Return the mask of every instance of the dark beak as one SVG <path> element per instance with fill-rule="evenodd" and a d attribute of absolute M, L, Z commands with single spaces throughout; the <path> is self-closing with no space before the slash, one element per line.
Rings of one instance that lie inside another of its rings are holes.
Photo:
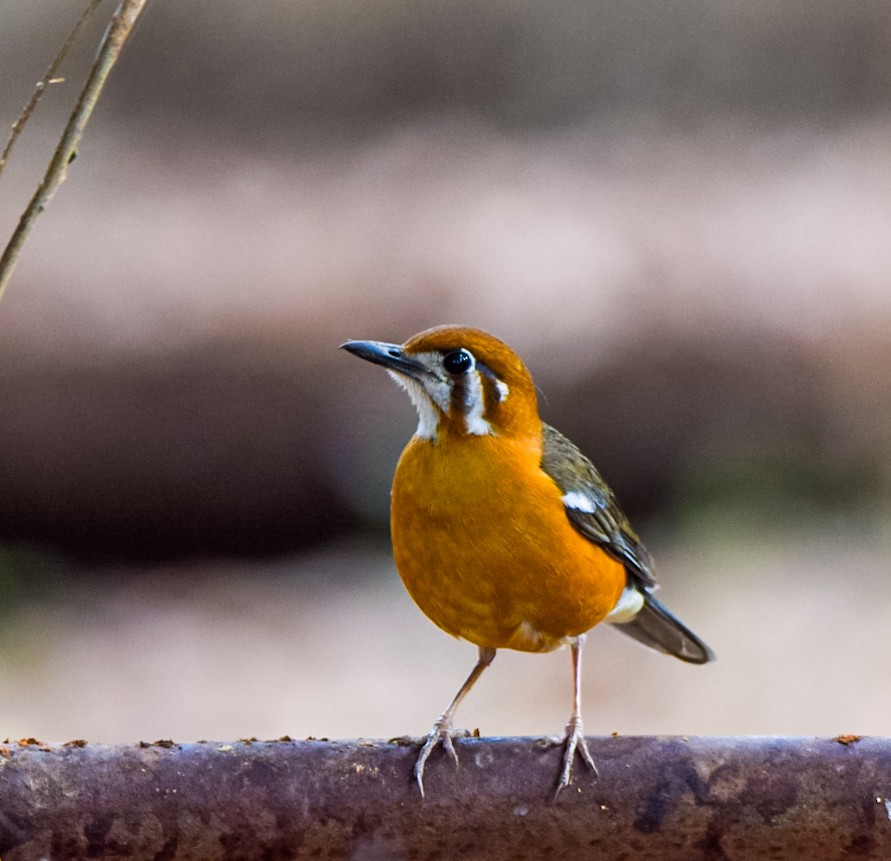
<path fill-rule="evenodd" d="M 429 373 L 422 364 L 407 356 L 400 345 L 382 342 L 370 341 L 349 340 L 339 347 L 358 357 L 409 377 L 418 380 Z"/>

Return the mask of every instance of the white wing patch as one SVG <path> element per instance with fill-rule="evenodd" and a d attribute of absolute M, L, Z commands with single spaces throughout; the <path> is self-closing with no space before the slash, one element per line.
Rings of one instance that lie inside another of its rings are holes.
<path fill-rule="evenodd" d="M 594 501 L 587 495 L 579 491 L 570 491 L 563 495 L 562 500 L 566 507 L 585 513 L 592 514 L 596 511 Z"/>

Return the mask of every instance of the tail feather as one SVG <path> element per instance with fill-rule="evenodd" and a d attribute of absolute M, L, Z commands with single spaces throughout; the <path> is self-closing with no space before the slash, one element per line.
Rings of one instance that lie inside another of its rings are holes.
<path fill-rule="evenodd" d="M 708 646 L 682 623 L 663 605 L 648 592 L 641 590 L 644 599 L 642 608 L 628 621 L 614 623 L 616 628 L 647 646 L 691 663 L 702 664 L 714 660 L 714 654 Z"/>

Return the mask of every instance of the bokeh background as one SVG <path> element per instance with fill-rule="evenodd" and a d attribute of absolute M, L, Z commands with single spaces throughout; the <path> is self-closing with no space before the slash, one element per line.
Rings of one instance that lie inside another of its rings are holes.
<path fill-rule="evenodd" d="M 383 737 L 424 733 L 471 667 L 476 650 L 437 631 L 413 606 L 398 581 L 387 547 L 388 487 L 398 453 L 415 426 L 411 406 L 380 371 L 336 350 L 350 336 L 400 341 L 428 325 L 456 321 L 490 328 L 524 355 L 542 391 L 542 412 L 595 459 L 656 557 L 665 601 L 715 648 L 719 661 L 704 668 L 681 665 L 605 629 L 591 633 L 585 668 L 586 728 L 592 733 L 891 733 L 889 515 L 891 473 L 891 6 L 884 0 L 624 2 L 405 0 L 154 0 L 112 78 L 65 185 L 35 228 L 0 312 L 0 736 L 105 741 L 227 739 L 249 736 Z M 569 656 L 502 653 L 461 710 L 458 723 L 490 734 L 559 734 L 571 707 Z M 0 118 L 11 124 L 84 4 L 51 0 L 6 0 L 0 12 Z M 0 180 L 0 226 L 5 241 L 41 175 L 112 9 L 107 6 L 50 89 Z"/>

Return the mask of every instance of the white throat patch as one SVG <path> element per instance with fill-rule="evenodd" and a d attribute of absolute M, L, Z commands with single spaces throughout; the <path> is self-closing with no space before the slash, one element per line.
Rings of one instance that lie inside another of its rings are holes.
<path fill-rule="evenodd" d="M 436 439 L 439 420 L 439 412 L 437 408 L 432 402 L 423 386 L 415 380 L 393 371 L 388 371 L 389 375 L 399 386 L 405 390 L 416 409 L 419 417 L 419 422 L 416 432 L 416 436 L 426 439 L 432 440 Z"/>
<path fill-rule="evenodd" d="M 475 436 L 495 435 L 492 425 L 485 417 L 486 404 L 483 378 L 479 369 L 471 365 L 468 371 L 459 378 L 449 378 L 444 374 L 433 371 L 420 382 L 397 371 L 389 370 L 390 377 L 407 392 L 418 413 L 419 421 L 415 436 L 430 440 L 437 440 L 440 421 L 443 415 L 449 415 L 451 411 L 461 411 L 466 433 Z M 440 353 L 422 353 L 413 356 L 421 365 L 434 370 L 443 361 Z M 498 403 L 502 402 L 509 396 L 509 387 L 487 371 L 488 379 L 494 380 Z M 458 379 L 462 387 L 463 402 L 457 403 L 453 400 Z"/>

